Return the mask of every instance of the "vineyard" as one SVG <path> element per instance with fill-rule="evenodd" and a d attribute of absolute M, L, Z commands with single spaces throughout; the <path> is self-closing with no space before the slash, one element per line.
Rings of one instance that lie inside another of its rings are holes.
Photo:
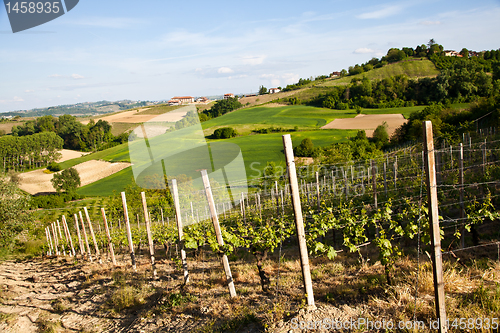
<path fill-rule="evenodd" d="M 159 294 L 182 309 L 193 310 L 188 304 L 217 296 L 235 307 L 229 323 L 216 319 L 204 323 L 202 331 L 235 330 L 252 323 L 261 329 L 286 332 L 295 327 L 290 319 L 321 320 L 330 315 L 338 319 L 381 318 L 419 323 L 436 317 L 434 293 L 432 263 L 436 262 L 432 240 L 433 213 L 429 211 L 429 185 L 426 178 L 426 156 L 422 143 L 392 151 L 377 159 L 366 161 L 353 161 L 340 165 L 312 165 L 296 167 L 298 193 L 293 193 L 291 172 L 276 167 L 270 175 L 251 180 L 248 190 L 232 200 L 225 195 L 224 187 L 206 178 L 205 190 L 192 192 L 179 202 L 176 183 L 172 183 L 175 208 L 172 212 L 167 206 L 151 206 L 143 192 L 139 203 L 129 212 L 125 191 L 121 194 L 123 208 L 107 212 L 105 207 L 75 210 L 72 216 L 64 216 L 46 227 L 46 255 L 73 258 L 81 264 L 89 260 L 96 271 L 111 269 L 130 278 L 137 276 L 164 284 L 145 295 L 154 313 L 166 307 L 157 301 Z M 500 137 L 490 129 L 463 135 L 461 144 L 437 138 L 434 143 L 435 175 L 439 214 L 439 262 L 443 261 L 442 277 L 450 330 L 461 328 L 455 318 L 467 317 L 497 318 L 500 313 L 499 267 L 500 251 L 498 220 L 500 165 Z M 200 278 L 199 270 L 220 277 L 210 284 Z M 265 305 L 248 304 L 240 299 L 257 295 Z M 301 231 L 304 237 L 308 253 L 301 252 Z M 298 223 L 297 208 L 303 216 L 303 230 Z M 138 305 L 133 302 L 122 306 L 120 311 Z M 196 318 L 202 318 L 205 307 L 201 305 Z M 489 325 L 472 331 L 487 331 L 493 326 Z M 184 182 L 178 191 L 190 191 Z M 364 325 L 358 331 L 370 330 L 370 326 Z M 177 317 L 182 310 L 174 311 L 170 309 Z M 338 311 L 327 310 L 331 305 Z M 371 310 L 362 307 L 370 304 Z"/>

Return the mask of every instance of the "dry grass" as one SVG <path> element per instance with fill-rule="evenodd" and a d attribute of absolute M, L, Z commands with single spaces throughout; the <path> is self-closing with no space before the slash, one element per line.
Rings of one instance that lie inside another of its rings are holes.
<path fill-rule="evenodd" d="M 138 272 L 134 272 L 127 266 L 115 269 L 95 265 L 86 272 L 87 282 L 81 287 L 91 289 L 93 294 L 102 296 L 104 306 L 97 311 L 104 316 L 122 319 L 133 314 L 141 318 L 150 318 L 153 322 L 182 324 L 183 331 L 202 332 L 288 332 L 292 330 L 291 319 L 318 320 L 329 318 L 346 320 L 362 318 L 373 320 L 411 321 L 415 318 L 426 323 L 435 318 L 432 267 L 428 258 L 421 258 L 420 268 L 412 256 L 398 259 L 392 272 L 394 282 L 392 286 L 386 285 L 384 268 L 376 259 L 376 252 L 372 249 L 363 254 L 365 259 L 363 263 L 354 254 L 342 253 L 332 262 L 323 258 L 311 258 L 310 265 L 317 311 L 306 311 L 299 257 L 297 249 L 291 245 L 283 248 L 281 261 L 274 255 L 264 262 L 263 269 L 272 281 L 268 292 L 262 291 L 255 261 L 249 253 L 242 251 L 236 256 L 230 255 L 230 263 L 238 296 L 230 299 L 220 258 L 207 250 L 198 260 L 193 259 L 193 254 L 188 252 L 188 265 L 190 273 L 190 283 L 184 287 L 182 280 L 182 271 L 175 262 L 160 257 L 157 266 L 159 279 L 152 279 L 151 269 L 145 256 L 139 256 Z M 444 260 L 444 275 L 446 294 L 446 304 L 449 318 L 491 318 L 500 316 L 500 263 L 489 260 L 466 260 L 467 266 L 460 265 L 453 261 Z M 64 312 L 68 305 L 63 298 L 54 302 L 53 307 L 58 312 Z M 45 320 L 43 324 L 47 331 L 58 324 Z M 424 329 L 417 332 L 432 332 Z M 417 280 L 418 293 L 416 297 Z"/>

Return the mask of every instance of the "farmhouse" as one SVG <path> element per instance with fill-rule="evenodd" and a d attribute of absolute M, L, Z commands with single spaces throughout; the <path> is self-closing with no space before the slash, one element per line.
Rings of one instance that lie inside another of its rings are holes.
<path fill-rule="evenodd" d="M 200 97 L 196 99 L 196 102 L 199 103 L 208 103 L 210 100 L 206 97 Z"/>
<path fill-rule="evenodd" d="M 270 94 L 279 93 L 280 91 L 280 89 L 278 88 L 270 88 L 269 91 Z"/>
<path fill-rule="evenodd" d="M 182 102 L 178 100 L 174 100 L 172 99 L 168 101 L 169 106 L 173 106 L 182 105 Z"/>
<path fill-rule="evenodd" d="M 234 94 L 230 93 L 226 94 L 224 94 L 224 99 L 234 98 L 235 96 Z"/>
<path fill-rule="evenodd" d="M 335 71 L 336 72 L 332 72 L 330 75 L 330 77 L 337 77 L 341 76 L 341 72 Z"/>
<path fill-rule="evenodd" d="M 181 97 L 174 97 L 170 100 L 173 101 L 178 101 L 182 104 L 194 103 L 194 97 L 188 96 L 183 96 Z"/>
<path fill-rule="evenodd" d="M 444 52 L 445 56 L 451 56 L 462 57 L 462 56 L 459 52 L 452 50 L 445 50 Z"/>

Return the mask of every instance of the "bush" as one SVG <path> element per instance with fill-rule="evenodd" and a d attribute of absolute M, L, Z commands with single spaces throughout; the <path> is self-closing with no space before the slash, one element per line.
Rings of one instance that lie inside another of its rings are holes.
<path fill-rule="evenodd" d="M 234 137 L 238 135 L 237 131 L 234 128 L 230 127 L 223 127 L 225 128 L 220 128 L 215 130 L 212 137 L 215 139 L 225 139 Z"/>
<path fill-rule="evenodd" d="M 294 155 L 298 157 L 309 157 L 313 156 L 314 152 L 314 146 L 310 138 L 307 138 L 303 139 L 300 145 L 295 148 L 294 149 Z"/>
<path fill-rule="evenodd" d="M 30 209 L 45 208 L 57 208 L 64 207 L 64 203 L 72 200 L 76 200 L 80 198 L 79 194 L 73 193 L 67 193 L 63 194 L 53 194 L 47 195 L 33 196 L 30 201 Z"/>
<path fill-rule="evenodd" d="M 50 163 L 47 167 L 47 169 L 53 172 L 56 172 L 61 171 L 61 166 L 57 163 L 55 162 Z"/>
<path fill-rule="evenodd" d="M 378 147 L 381 147 L 385 145 L 389 142 L 389 136 L 387 130 L 388 125 L 385 121 L 383 124 L 378 126 L 375 130 L 373 134 L 373 139 L 375 143 Z"/>

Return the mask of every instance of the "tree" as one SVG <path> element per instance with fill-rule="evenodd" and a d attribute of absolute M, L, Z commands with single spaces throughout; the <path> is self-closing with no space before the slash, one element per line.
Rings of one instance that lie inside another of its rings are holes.
<path fill-rule="evenodd" d="M 463 48 L 460 52 L 460 56 L 461 54 L 463 58 L 469 58 L 469 51 L 465 48 Z"/>
<path fill-rule="evenodd" d="M 299 146 L 297 146 L 294 150 L 294 152 L 295 156 L 300 157 L 311 157 L 314 153 L 314 146 L 310 138 L 307 138 L 303 139 Z"/>
<path fill-rule="evenodd" d="M 15 183 L 7 181 L 6 179 L 0 179 L 0 246 L 9 249 L 14 245 L 13 240 L 24 228 L 28 222 L 32 221 L 32 217 L 28 212 L 30 198 L 22 193 L 16 186 Z"/>
<path fill-rule="evenodd" d="M 262 85 L 259 88 L 259 92 L 258 94 L 260 95 L 267 94 L 268 91 L 267 88 Z"/>
<path fill-rule="evenodd" d="M 378 126 L 375 130 L 373 134 L 373 138 L 375 142 L 375 144 L 379 147 L 381 147 L 389 142 L 389 136 L 387 130 L 388 125 L 385 121 L 383 124 Z"/>
<path fill-rule="evenodd" d="M 59 193 L 63 191 L 67 193 L 72 193 L 76 192 L 77 187 L 81 185 L 80 177 L 77 170 L 73 168 L 69 168 L 64 170 L 60 173 L 54 174 L 53 178 L 51 181 L 55 190 Z"/>

